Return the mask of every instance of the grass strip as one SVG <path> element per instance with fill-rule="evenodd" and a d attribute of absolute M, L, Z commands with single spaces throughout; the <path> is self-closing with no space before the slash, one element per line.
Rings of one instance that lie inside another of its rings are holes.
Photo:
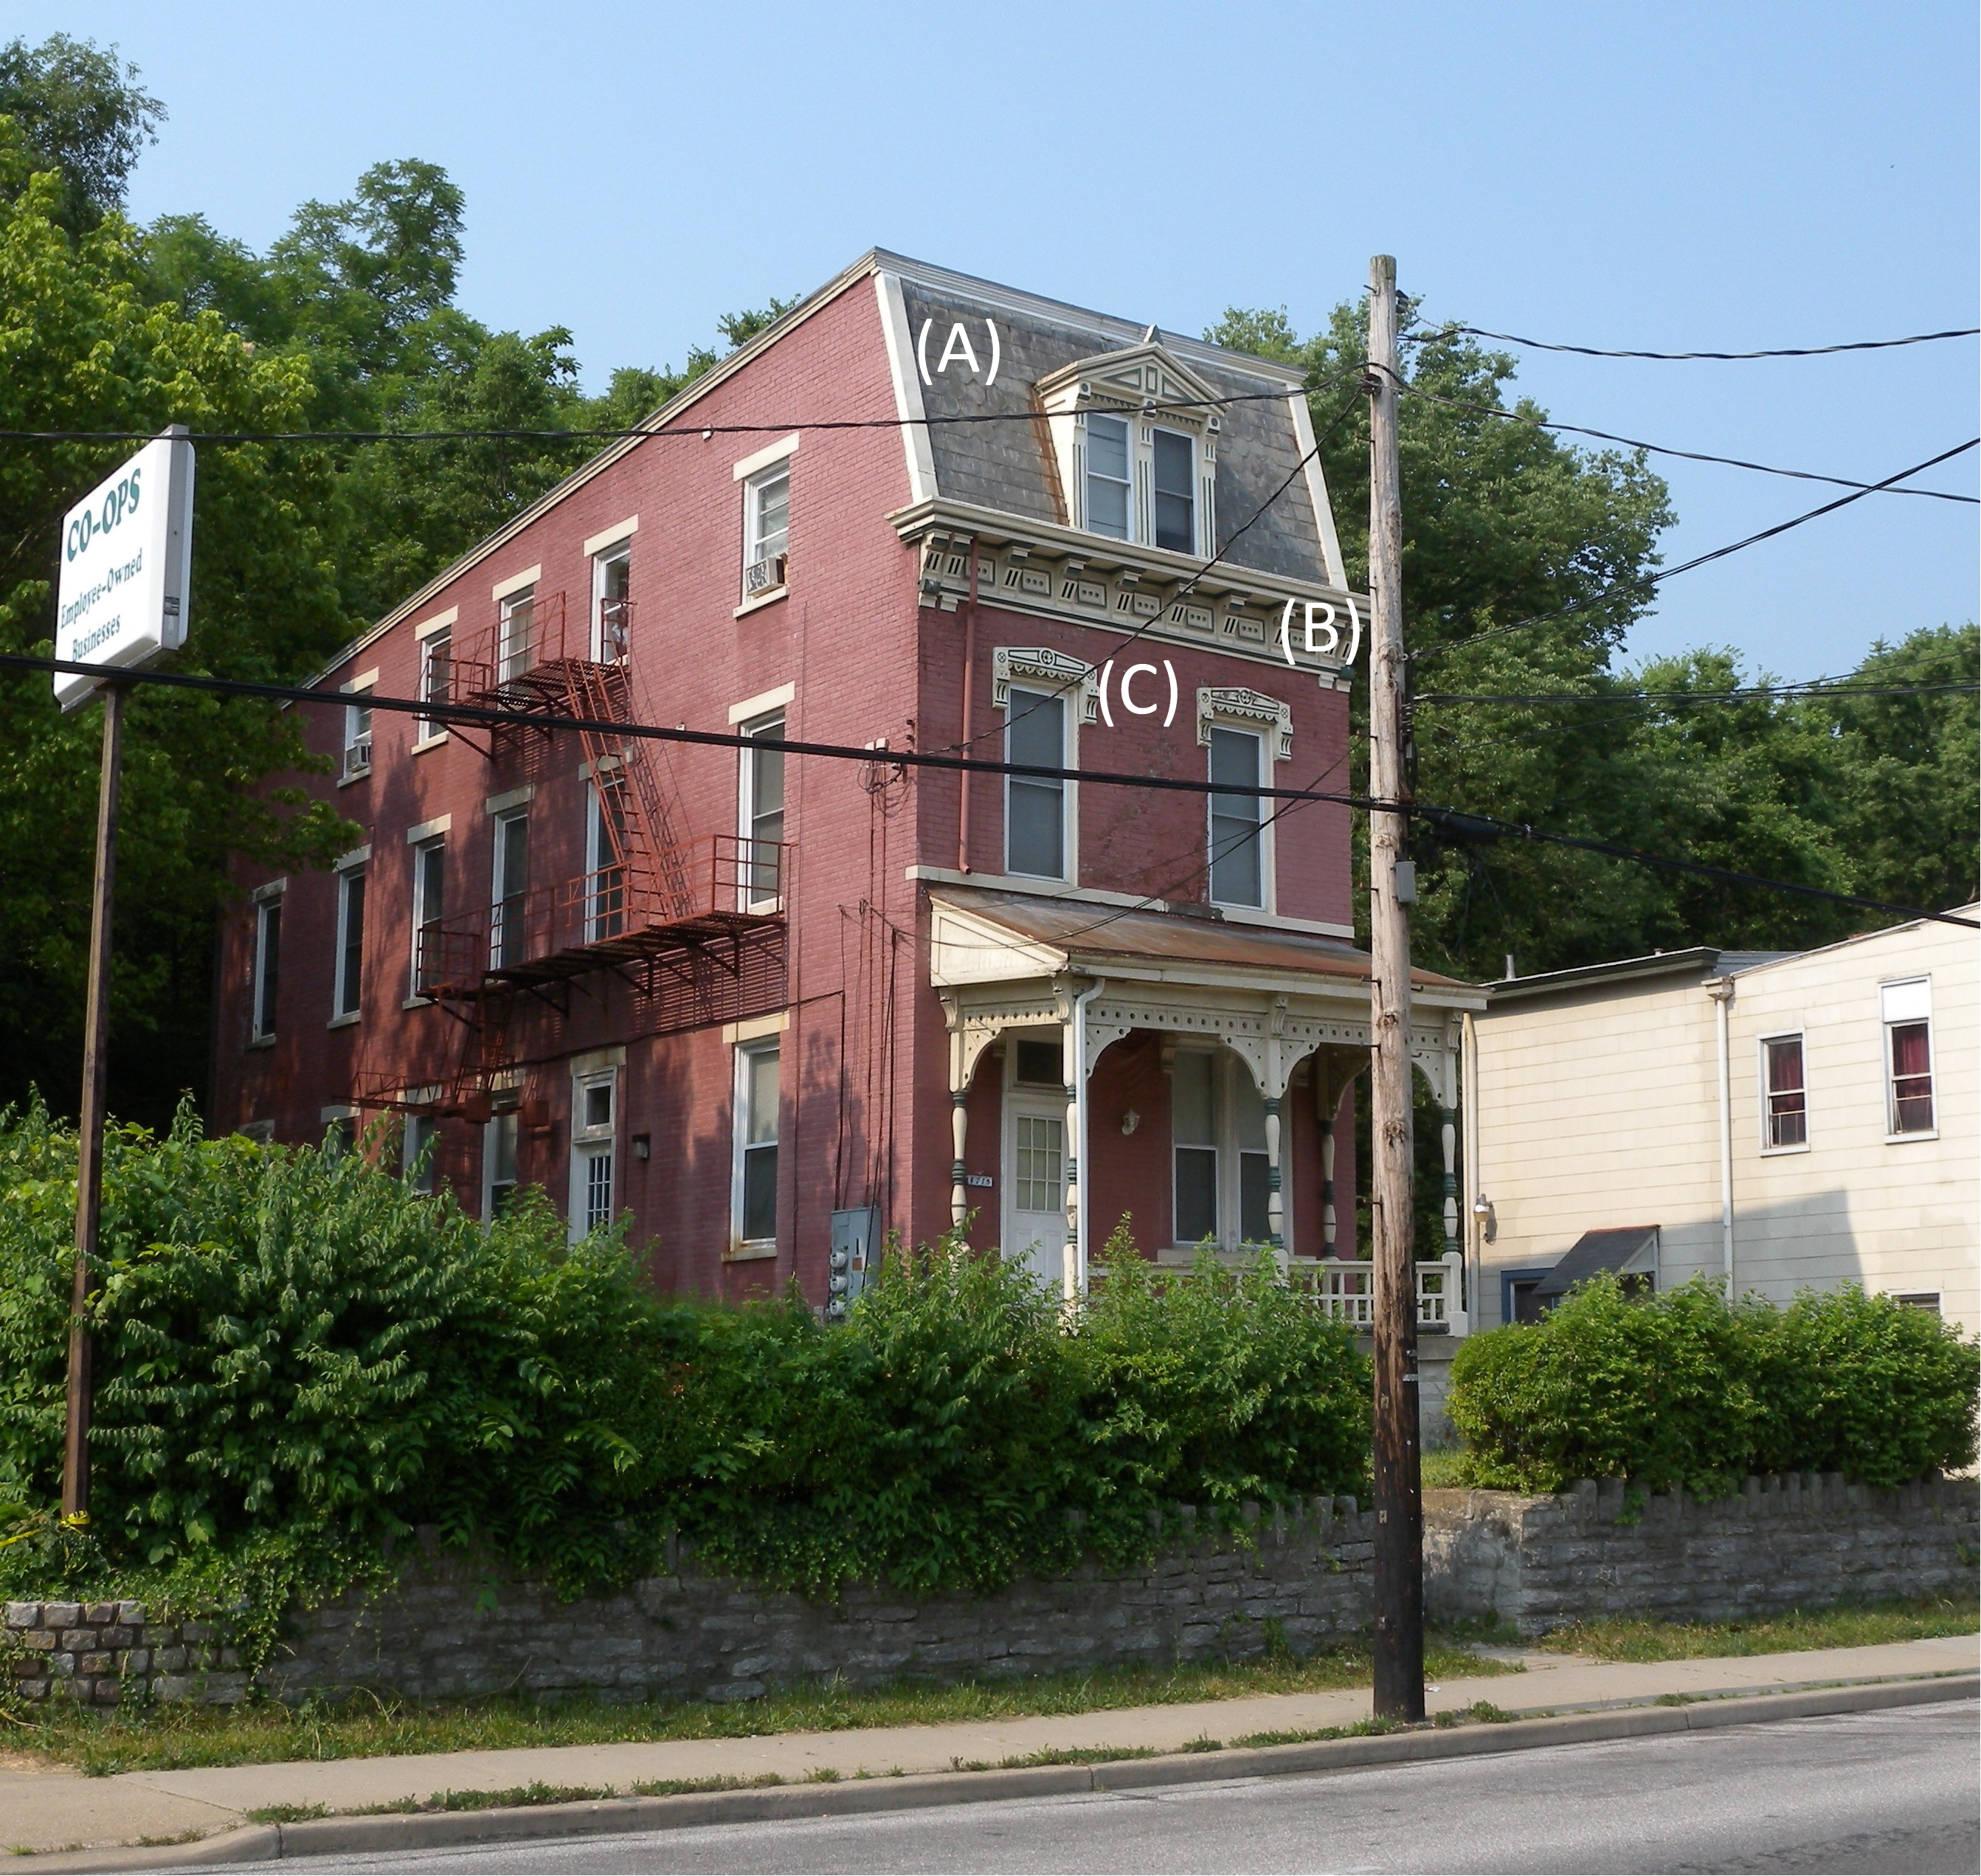
<path fill-rule="evenodd" d="M 1766 1654 L 1875 1645 L 1973 1632 L 1981 1627 L 1981 1599 L 1942 1597 L 1869 1604 L 1848 1605 L 1715 1622 L 1676 1622 L 1634 1617 L 1613 1617 L 1576 1623 L 1556 1630 L 1530 1645 L 1545 1651 L 1577 1654 L 1606 1661 L 1639 1663 L 1706 1658 L 1736 1658 Z"/>
<path fill-rule="evenodd" d="M 1275 1694 L 1355 1689 L 1370 1685 L 1371 1661 L 1366 1645 L 1353 1645 L 1301 1659 L 1280 1655 L 1234 1663 L 1204 1663 L 934 1685 L 907 1684 L 864 1691 L 819 1683 L 741 1702 L 548 1701 L 516 1697 L 424 1704 L 366 1694 L 335 1704 L 315 1698 L 294 1708 L 264 1700 L 233 1709 L 181 1705 L 95 1711 L 69 1707 L 31 1715 L 9 1741 L 98 1776 L 128 1771 L 588 1744 L 683 1741 L 1065 1715 Z M 1427 1648 L 1427 1673 L 1433 1679 L 1518 1671 L 1440 1639 Z"/>

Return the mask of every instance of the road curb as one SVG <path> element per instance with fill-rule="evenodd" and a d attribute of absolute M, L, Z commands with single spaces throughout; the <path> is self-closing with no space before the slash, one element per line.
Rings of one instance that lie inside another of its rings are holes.
<path fill-rule="evenodd" d="M 473 1811 L 336 1817 L 280 1825 L 249 1825 L 191 1843 L 10 1858 L 8 1871 L 92 1872 L 199 1868 L 334 1854 L 354 1854 L 839 1815 L 867 1814 L 964 1804 L 1368 1768 L 1685 1732 L 1760 1722 L 1981 1698 L 1981 1675 L 1965 1674 L 1753 1696 L 1701 1696 L 1674 1704 L 1610 1708 L 1426 1731 L 1058 1765 L 859 1779 Z"/>

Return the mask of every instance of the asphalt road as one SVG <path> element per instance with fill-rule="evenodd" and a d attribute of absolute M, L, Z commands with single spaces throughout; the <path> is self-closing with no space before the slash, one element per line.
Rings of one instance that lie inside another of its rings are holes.
<path fill-rule="evenodd" d="M 311 1876 L 378 1872 L 1168 1871 L 1974 1872 L 1981 1868 L 1981 1797 L 1975 1705 L 1955 1702 L 1414 1765 L 857 1816 L 345 1859 L 311 1859 Z"/>

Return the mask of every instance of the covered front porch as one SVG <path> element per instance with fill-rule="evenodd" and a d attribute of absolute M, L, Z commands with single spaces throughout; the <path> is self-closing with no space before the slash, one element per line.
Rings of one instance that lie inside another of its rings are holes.
<path fill-rule="evenodd" d="M 1368 1065 L 1370 1014 L 1368 956 L 1340 940 L 1205 917 L 945 885 L 932 893 L 931 976 L 947 1016 L 954 1146 L 951 1219 L 977 1244 L 1000 1246 L 1074 1298 L 1087 1287 L 1090 1260 L 1124 1215 L 1140 1250 L 1163 1262 L 1187 1262 L 1207 1243 L 1233 1261 L 1265 1248 L 1333 1314 L 1366 1323 L 1373 1296 L 1367 1247 L 1354 1243 L 1353 1081 Z M 1454 1165 L 1463 1013 L 1483 1006 L 1482 993 L 1432 973 L 1416 973 L 1410 1053 L 1440 1109 L 1444 1179 L 1443 1243 L 1418 1246 L 1420 1323 L 1454 1335 L 1467 1329 Z"/>

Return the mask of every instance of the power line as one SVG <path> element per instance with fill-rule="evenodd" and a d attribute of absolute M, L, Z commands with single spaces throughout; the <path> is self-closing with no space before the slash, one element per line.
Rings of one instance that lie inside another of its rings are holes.
<path fill-rule="evenodd" d="M 1616 583 L 1604 590 L 1552 611 L 1490 628 L 1443 645 L 1433 646 L 1413 656 L 1422 658 L 1441 657 L 1466 646 L 1572 615 L 1614 599 L 1628 596 L 1645 597 L 1665 580 L 1728 556 L 1836 511 L 1981 445 L 1979 437 L 1952 447 L 1890 477 L 1766 529 L 1673 567 Z"/>
<path fill-rule="evenodd" d="M 562 730 L 727 749 L 776 749 L 787 753 L 877 765 L 982 772 L 1198 795 L 1226 794 L 1296 803 L 1326 802 L 1359 810 L 1405 811 L 1466 840 L 1513 836 L 1656 866 L 1926 920 L 1981 930 L 1981 923 L 1952 915 L 1713 866 L 1706 863 L 1554 833 L 1532 825 L 1437 804 L 1390 801 L 1323 790 L 1007 762 L 934 752 L 887 750 L 621 721 L 515 711 L 435 700 L 345 692 L 161 670 L 127 670 L 32 654 L 0 654 L 0 668 L 96 676 L 108 681 L 343 709 L 361 694 L 367 707 L 453 723 Z"/>
<path fill-rule="evenodd" d="M 1456 334 L 1493 340 L 1536 349 L 1596 358 L 1667 361 L 1733 361 L 1816 357 L 1853 352 L 1880 350 L 1981 335 L 1981 328 L 1956 328 L 1885 339 L 1853 341 L 1817 347 L 1773 348 L 1743 351 L 1704 351 L 1676 352 L 1603 348 L 1543 341 L 1463 324 L 1453 324 L 1426 338 Z"/>
<path fill-rule="evenodd" d="M 1722 690 L 1619 690 L 1611 693 L 1488 694 L 1420 693 L 1413 700 L 1419 705 L 1437 703 L 1600 706 L 1673 700 L 1690 703 L 1715 703 L 1773 698 L 1797 701 L 1835 696 L 1889 697 L 1976 690 L 1976 680 L 1891 685 L 1859 685 L 1826 680 L 1814 680 L 1800 684 L 1764 685 Z"/>
<path fill-rule="evenodd" d="M 1706 464 L 1730 467 L 1784 477 L 1819 482 L 1869 493 L 1881 488 L 1889 494 L 1981 506 L 1981 497 L 1951 491 L 1897 487 L 1759 463 L 1746 460 L 1666 446 L 1493 406 L 1448 397 L 1398 378 L 1399 386 L 1404 394 L 1450 408 L 1556 432 L 1585 437 L 1650 454 Z"/>

